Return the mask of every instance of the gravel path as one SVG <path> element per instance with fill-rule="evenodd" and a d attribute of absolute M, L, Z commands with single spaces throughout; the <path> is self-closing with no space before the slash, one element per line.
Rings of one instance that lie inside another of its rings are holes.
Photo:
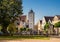
<path fill-rule="evenodd" d="M 46 40 L 34 39 L 28 39 L 16 40 L 0 40 L 0 42 L 60 42 L 60 38 L 50 38 L 50 40 Z"/>

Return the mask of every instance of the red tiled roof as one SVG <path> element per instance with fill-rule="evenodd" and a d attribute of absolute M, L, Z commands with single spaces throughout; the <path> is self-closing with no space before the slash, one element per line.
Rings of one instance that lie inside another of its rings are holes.
<path fill-rule="evenodd" d="M 20 20 L 23 21 L 27 20 L 26 19 L 26 15 L 22 15 L 21 17 L 20 15 Z"/>

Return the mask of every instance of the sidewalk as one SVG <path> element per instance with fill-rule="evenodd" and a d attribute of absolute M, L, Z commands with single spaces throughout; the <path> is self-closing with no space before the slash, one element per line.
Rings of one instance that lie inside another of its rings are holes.
<path fill-rule="evenodd" d="M 0 40 L 0 42 L 60 42 L 60 38 L 50 38 L 50 40 L 46 40 L 34 39 L 28 39 L 16 40 Z"/>
<path fill-rule="evenodd" d="M 53 36 L 49 36 L 52 38 L 60 38 L 60 35 L 55 35 Z"/>

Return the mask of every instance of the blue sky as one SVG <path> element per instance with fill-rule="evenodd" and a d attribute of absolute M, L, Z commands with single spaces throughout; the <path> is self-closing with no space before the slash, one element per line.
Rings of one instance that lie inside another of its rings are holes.
<path fill-rule="evenodd" d="M 26 16 L 30 10 L 31 10 L 32 8 L 35 13 L 35 23 L 36 23 L 40 20 L 45 16 L 49 16 L 60 15 L 60 0 L 23 0 L 23 12 Z"/>

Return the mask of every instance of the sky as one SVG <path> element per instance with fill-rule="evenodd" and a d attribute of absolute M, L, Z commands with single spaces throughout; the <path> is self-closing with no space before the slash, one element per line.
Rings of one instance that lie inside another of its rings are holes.
<path fill-rule="evenodd" d="M 24 15 L 28 15 L 28 12 L 32 9 L 35 13 L 35 24 L 40 20 L 42 20 L 44 16 L 51 16 L 60 15 L 60 0 L 23 0 L 23 6 L 22 4 L 23 8 L 23 11 Z"/>

